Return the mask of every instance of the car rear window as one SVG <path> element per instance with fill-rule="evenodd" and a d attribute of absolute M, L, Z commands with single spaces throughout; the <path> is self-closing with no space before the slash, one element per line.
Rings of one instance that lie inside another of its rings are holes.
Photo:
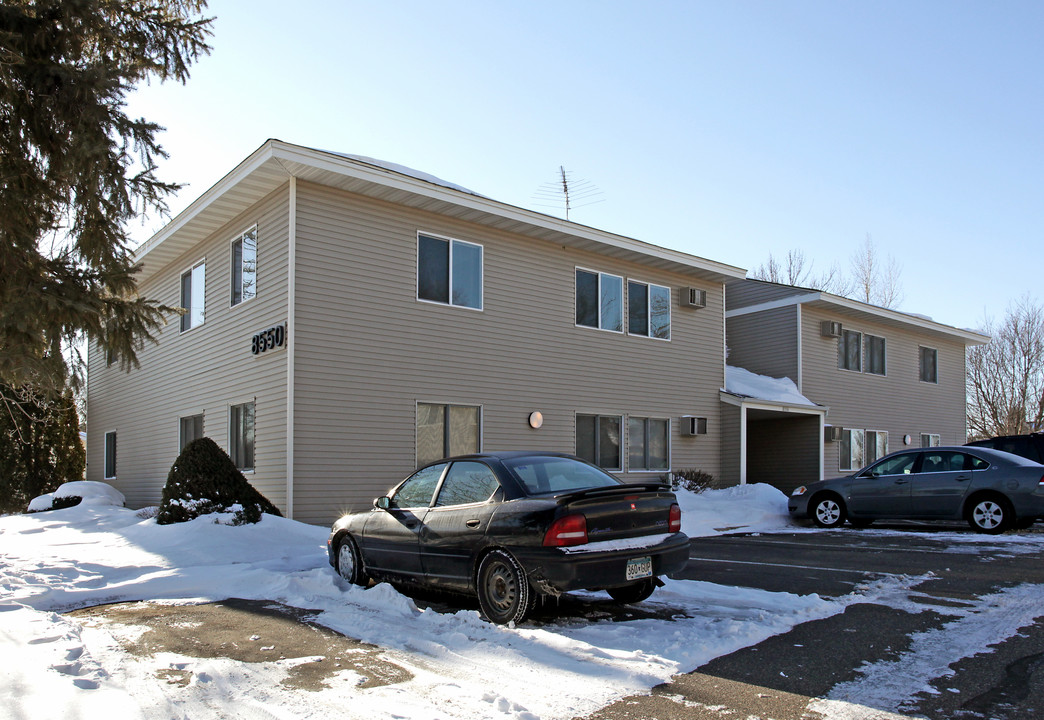
<path fill-rule="evenodd" d="M 504 465 L 516 476 L 528 494 L 534 495 L 565 492 L 600 487 L 607 487 L 622 484 L 621 481 L 594 466 L 568 458 L 546 457 L 525 457 L 504 461 Z"/>

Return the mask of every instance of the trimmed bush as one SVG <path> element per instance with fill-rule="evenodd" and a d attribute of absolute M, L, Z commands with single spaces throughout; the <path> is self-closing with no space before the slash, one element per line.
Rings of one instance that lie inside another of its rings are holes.
<path fill-rule="evenodd" d="M 681 489 L 688 490 L 695 493 L 700 493 L 715 486 L 716 481 L 713 475 L 698 469 L 683 469 L 674 471 L 668 476 L 673 489 Z"/>
<path fill-rule="evenodd" d="M 249 483 L 230 458 L 212 439 L 204 437 L 189 443 L 178 457 L 170 470 L 163 492 L 157 519 L 157 524 L 169 524 L 188 521 L 200 516 L 215 513 L 232 513 L 234 525 L 259 522 L 263 513 L 281 516 L 278 509 Z"/>

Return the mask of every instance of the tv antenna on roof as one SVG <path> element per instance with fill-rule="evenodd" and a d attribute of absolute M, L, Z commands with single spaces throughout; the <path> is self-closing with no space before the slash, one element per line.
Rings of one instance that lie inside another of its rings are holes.
<path fill-rule="evenodd" d="M 569 220 L 571 209 L 597 203 L 603 201 L 602 193 L 598 188 L 588 181 L 574 179 L 571 173 L 560 166 L 556 180 L 542 185 L 534 196 L 535 200 L 546 201 L 535 203 L 539 206 L 558 208 L 565 206 L 565 218 Z"/>

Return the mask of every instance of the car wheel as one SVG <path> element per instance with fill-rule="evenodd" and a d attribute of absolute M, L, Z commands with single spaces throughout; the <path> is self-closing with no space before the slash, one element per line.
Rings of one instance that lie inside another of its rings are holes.
<path fill-rule="evenodd" d="M 647 578 L 633 584 L 621 587 L 606 589 L 607 593 L 617 602 L 625 604 L 629 604 L 641 602 L 650 597 L 656 587 L 656 581 L 652 578 Z"/>
<path fill-rule="evenodd" d="M 370 578 L 365 574 L 357 546 L 351 536 L 346 535 L 339 541 L 337 557 L 337 567 L 339 575 L 345 580 L 355 585 L 366 586 Z"/>
<path fill-rule="evenodd" d="M 840 498 L 834 495 L 824 495 L 814 499 L 811 513 L 813 522 L 821 528 L 836 528 L 843 524 L 846 518 L 846 513 L 843 502 Z"/>
<path fill-rule="evenodd" d="M 481 610 L 487 619 L 495 624 L 517 623 L 523 621 L 535 604 L 536 595 L 531 587 L 522 568 L 512 555 L 502 550 L 494 550 L 483 557 L 479 565 L 477 575 L 477 594 Z"/>
<path fill-rule="evenodd" d="M 998 534 L 1004 532 L 1012 523 L 1014 514 L 1006 500 L 998 496 L 988 495 L 990 496 L 981 496 L 973 501 L 969 508 L 967 519 L 972 528 L 978 532 L 990 534 Z"/>

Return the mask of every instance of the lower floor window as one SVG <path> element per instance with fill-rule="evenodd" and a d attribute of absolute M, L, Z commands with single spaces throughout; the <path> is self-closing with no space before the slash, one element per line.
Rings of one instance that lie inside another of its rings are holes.
<path fill-rule="evenodd" d="M 920 436 L 920 443 L 921 447 L 933 447 L 941 445 L 941 439 L 939 434 L 923 433 Z"/>
<path fill-rule="evenodd" d="M 480 408 L 476 406 L 418 403 L 417 408 L 417 465 L 423 465 L 447 457 L 480 452 Z"/>
<path fill-rule="evenodd" d="M 628 469 L 644 471 L 665 470 L 669 469 L 669 420 L 652 418 L 628 417 Z"/>
<path fill-rule="evenodd" d="M 116 478 L 116 445 L 117 435 L 116 431 L 106 432 L 104 439 L 104 479 L 112 479 Z"/>
<path fill-rule="evenodd" d="M 888 433 L 884 431 L 865 430 L 865 455 L 864 464 L 869 464 L 888 454 Z"/>
<path fill-rule="evenodd" d="M 229 440 L 230 456 L 239 470 L 254 471 L 255 456 L 255 409 L 254 402 L 230 406 L 230 435 Z"/>
<path fill-rule="evenodd" d="M 576 455 L 581 458 L 607 470 L 622 470 L 621 457 L 621 436 L 622 416 L 613 416 L 578 414 L 576 418 Z"/>
<path fill-rule="evenodd" d="M 203 414 L 179 418 L 179 452 L 184 450 L 187 445 L 192 442 L 203 437 Z"/>
<path fill-rule="evenodd" d="M 864 430 L 856 429 L 843 429 L 840 444 L 839 470 L 855 470 L 863 467 L 865 456 L 864 452 L 865 440 Z"/>

